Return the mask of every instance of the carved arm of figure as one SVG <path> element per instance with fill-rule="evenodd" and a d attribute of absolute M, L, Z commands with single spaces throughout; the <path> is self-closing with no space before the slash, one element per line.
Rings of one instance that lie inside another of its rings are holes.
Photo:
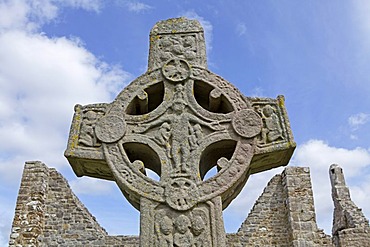
<path fill-rule="evenodd" d="M 169 116 L 164 116 L 157 119 L 150 123 L 143 124 L 139 123 L 134 130 L 135 133 L 143 133 L 147 131 L 148 129 L 153 127 L 158 126 L 165 122 L 171 122 L 172 118 Z"/>
<path fill-rule="evenodd" d="M 208 127 L 213 130 L 216 131 L 223 130 L 226 128 L 221 125 L 220 126 L 220 121 L 214 121 L 210 122 L 210 123 L 203 120 L 192 115 L 188 114 L 187 118 L 188 116 L 189 121 L 202 125 Z"/>

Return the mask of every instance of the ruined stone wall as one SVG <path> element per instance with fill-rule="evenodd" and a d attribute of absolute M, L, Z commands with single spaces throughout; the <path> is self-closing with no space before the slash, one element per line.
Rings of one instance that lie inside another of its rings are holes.
<path fill-rule="evenodd" d="M 338 166 L 332 166 L 330 170 L 333 192 L 333 200 L 335 206 L 333 228 L 333 239 L 317 228 L 309 169 L 300 167 L 287 167 L 282 173 L 273 177 L 266 187 L 237 233 L 233 234 L 227 234 L 227 247 L 256 246 L 323 247 L 327 246 L 344 247 L 355 246 L 370 247 L 370 232 L 369 223 L 359 208 L 351 201 L 348 188 L 345 183 L 342 171 Z M 50 169 L 40 162 L 28 162 L 25 166 L 18 197 L 12 229 L 10 237 L 9 246 L 114 246 L 139 247 L 139 236 L 109 236 L 106 232 L 73 193 L 65 179 L 54 169 Z"/>
<path fill-rule="evenodd" d="M 47 198 L 48 176 L 48 168 L 44 165 L 38 162 L 30 162 L 25 165 L 16 205 L 15 214 L 11 231 L 9 246 L 37 246 L 39 242 L 39 236 L 42 235 L 44 223 L 45 203 Z"/>
<path fill-rule="evenodd" d="M 369 247 L 370 245 L 370 231 L 369 229 L 357 228 L 352 228 L 350 229 L 345 229 L 339 232 L 338 233 L 338 241 L 336 246 L 341 247 L 353 247 L 357 246 L 362 247 Z"/>
<path fill-rule="evenodd" d="M 330 236 L 325 235 L 324 232 L 317 227 L 311 183 L 309 169 L 300 167 L 287 167 L 281 175 L 277 175 L 271 179 L 262 194 L 256 202 L 247 218 L 242 225 L 238 232 L 243 246 L 321 246 L 333 246 Z"/>
<path fill-rule="evenodd" d="M 324 234 L 323 230 L 319 229 L 316 222 L 316 218 L 312 188 L 310 175 L 310 171 L 308 167 L 287 167 L 282 174 L 282 182 L 287 210 L 287 217 L 289 236 L 289 240 L 290 246 L 315 246 L 319 247 L 332 246 L 331 236 Z"/>
<path fill-rule="evenodd" d="M 47 246 L 57 246 L 63 244 L 75 246 L 79 244 L 85 246 L 92 243 L 99 245 L 104 244 L 104 239 L 107 233 L 96 221 L 95 219 L 72 192 L 66 180 L 54 169 L 49 169 L 48 180 L 48 185 L 44 222 L 44 233 L 40 240 L 41 243 L 48 243 Z"/>
<path fill-rule="evenodd" d="M 139 236 L 106 236 L 105 240 L 105 244 L 101 246 L 118 247 L 140 247 Z"/>
<path fill-rule="evenodd" d="M 243 223 L 238 232 L 240 235 L 240 242 L 244 243 L 247 246 L 288 246 L 288 228 L 287 215 L 281 175 L 277 175 L 272 178 L 263 192 L 256 202 L 247 218 Z"/>
<path fill-rule="evenodd" d="M 25 166 L 20 187 L 9 245 L 10 246 L 117 246 L 122 246 L 123 242 L 127 246 L 138 246 L 138 238 L 127 236 L 108 236 L 106 231 L 100 226 L 96 220 L 73 193 L 64 177 L 54 169 L 50 169 L 40 162 L 28 162 Z"/>
<path fill-rule="evenodd" d="M 332 231 L 334 244 L 339 247 L 354 246 L 370 246 L 370 232 L 369 221 L 365 217 L 361 209 L 356 206 L 351 199 L 349 189 L 346 185 L 342 169 L 337 165 L 332 165 L 329 172 L 332 186 L 332 196 L 334 204 L 333 227 Z"/>

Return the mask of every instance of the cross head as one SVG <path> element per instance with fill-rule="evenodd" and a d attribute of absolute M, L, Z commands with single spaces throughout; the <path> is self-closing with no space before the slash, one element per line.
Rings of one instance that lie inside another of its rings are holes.
<path fill-rule="evenodd" d="M 67 148 L 65 155 L 77 176 L 87 176 L 115 181 L 128 201 L 140 212 L 140 245 L 144 247 L 158 246 L 226 246 L 226 236 L 223 224 L 222 212 L 240 192 L 250 175 L 287 164 L 294 150 L 295 146 L 282 96 L 275 99 L 246 97 L 230 83 L 207 69 L 206 50 L 203 29 L 198 21 L 180 18 L 157 22 L 151 31 L 148 71 L 129 84 L 111 103 L 83 105 L 76 105 Z M 160 177 L 159 181 L 149 178 L 146 173 L 148 169 L 154 172 Z M 215 167 L 218 171 L 215 175 L 206 179 L 206 173 Z"/>

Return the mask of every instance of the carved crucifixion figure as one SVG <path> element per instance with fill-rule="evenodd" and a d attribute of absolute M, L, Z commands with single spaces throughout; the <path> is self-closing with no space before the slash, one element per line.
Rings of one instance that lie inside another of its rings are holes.
<path fill-rule="evenodd" d="M 153 28 L 150 35 L 149 63 L 147 72 L 135 80 L 123 90 L 112 103 L 106 104 L 77 105 L 65 154 L 77 176 L 89 176 L 115 181 L 129 202 L 140 211 L 140 246 L 226 246 L 222 212 L 238 194 L 251 174 L 287 164 L 295 147 L 284 105 L 284 99 L 281 95 L 276 99 L 244 97 L 233 85 L 207 69 L 204 36 L 203 30 L 198 21 L 181 18 L 158 22 Z M 145 175 L 147 169 L 154 171 L 160 178 L 158 182 Z M 215 166 L 217 173 L 209 178 L 205 175 Z"/>

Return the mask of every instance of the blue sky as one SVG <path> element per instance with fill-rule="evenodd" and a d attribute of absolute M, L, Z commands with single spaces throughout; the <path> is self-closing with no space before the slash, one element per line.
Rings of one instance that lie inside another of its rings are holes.
<path fill-rule="evenodd" d="M 298 146 L 290 165 L 307 166 L 311 169 L 318 225 L 327 232 L 331 232 L 332 209 L 328 171 L 330 164 L 337 163 L 343 167 L 355 203 L 370 217 L 370 206 L 367 202 L 370 195 L 370 78 L 370 1 L 297 1 L 293 0 L 267 1 L 160 1 L 38 0 L 0 0 L 0 226 L 0 246 L 7 243 L 23 166 L 26 160 L 41 160 L 51 167 L 55 167 L 67 178 L 76 194 L 110 234 L 138 234 L 139 214 L 127 202 L 113 183 L 89 178 L 77 179 L 63 155 L 67 141 L 74 105 L 111 101 L 130 81 L 146 71 L 150 30 L 157 21 L 174 17 L 185 16 L 199 20 L 205 28 L 209 69 L 231 82 L 247 96 L 275 97 L 280 94 L 284 95 L 293 133 Z M 243 191 L 224 213 L 226 231 L 235 232 L 246 217 L 254 202 L 272 176 L 282 170 L 276 169 L 261 174 L 253 175 Z"/>

